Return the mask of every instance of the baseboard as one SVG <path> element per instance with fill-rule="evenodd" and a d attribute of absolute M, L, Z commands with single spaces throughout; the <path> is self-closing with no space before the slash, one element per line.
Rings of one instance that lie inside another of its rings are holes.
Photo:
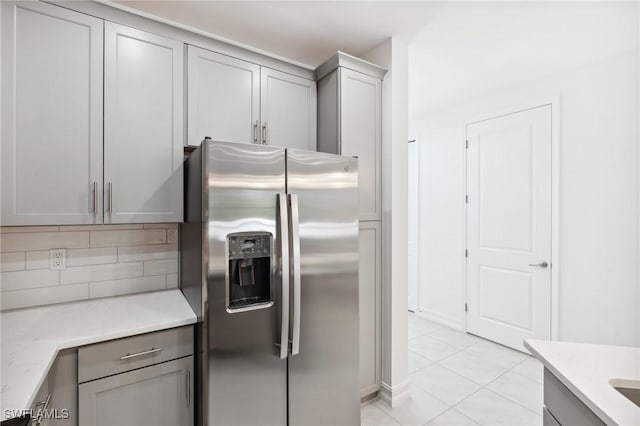
<path fill-rule="evenodd" d="M 462 320 L 452 315 L 446 314 L 422 307 L 418 307 L 418 312 L 415 313 L 415 315 L 426 319 L 434 322 L 460 331 L 464 331 L 464 328 Z"/>
<path fill-rule="evenodd" d="M 410 399 L 410 383 L 408 379 L 403 382 L 394 386 L 390 386 L 382 381 L 381 385 L 380 396 L 380 400 L 392 407 L 395 407 Z"/>

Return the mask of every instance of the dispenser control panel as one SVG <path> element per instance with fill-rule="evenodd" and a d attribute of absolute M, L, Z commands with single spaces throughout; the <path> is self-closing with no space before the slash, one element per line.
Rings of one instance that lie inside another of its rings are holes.
<path fill-rule="evenodd" d="M 270 257 L 271 253 L 270 240 L 271 242 L 271 234 L 252 234 L 254 235 L 229 236 L 228 241 L 229 259 L 240 259 L 264 257 Z"/>

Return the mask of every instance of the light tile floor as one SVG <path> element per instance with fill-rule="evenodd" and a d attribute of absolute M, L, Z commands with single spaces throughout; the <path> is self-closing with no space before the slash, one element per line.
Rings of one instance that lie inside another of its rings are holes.
<path fill-rule="evenodd" d="M 525 354 L 468 334 L 462 333 L 437 324 L 409 313 L 409 369 L 412 398 L 400 406 L 392 408 L 380 401 L 371 402 L 361 407 L 362 426 L 411 425 L 504 425 L 508 426 L 531 425 L 542 425 L 543 387 L 543 367 L 537 360 Z"/>

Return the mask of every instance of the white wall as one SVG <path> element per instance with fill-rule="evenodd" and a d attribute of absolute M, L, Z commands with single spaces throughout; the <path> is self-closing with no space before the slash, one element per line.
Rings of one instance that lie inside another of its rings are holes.
<path fill-rule="evenodd" d="M 409 398 L 408 367 L 407 262 L 407 169 L 408 113 L 408 49 L 406 44 L 395 38 L 391 38 L 371 50 L 359 56 L 389 69 L 382 83 L 382 264 L 382 399 L 394 406 Z"/>
<path fill-rule="evenodd" d="M 463 199 L 463 122 L 479 116 L 556 96 L 560 97 L 560 128 L 559 182 L 560 186 L 560 242 L 559 277 L 559 339 L 567 341 L 640 346 L 639 155 L 639 53 L 635 50 L 544 78 L 518 87 L 506 88 L 442 111 L 412 118 L 411 127 L 417 130 L 420 146 L 420 212 L 421 270 L 420 307 L 431 317 L 459 327 L 463 325 Z"/>

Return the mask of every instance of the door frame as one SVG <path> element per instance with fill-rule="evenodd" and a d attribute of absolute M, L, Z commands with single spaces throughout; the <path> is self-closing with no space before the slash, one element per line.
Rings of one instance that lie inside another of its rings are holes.
<path fill-rule="evenodd" d="M 408 144 L 415 144 L 415 160 L 409 159 L 409 161 L 415 161 L 416 165 L 415 176 L 418 182 L 415 182 L 416 190 L 416 206 L 418 211 L 415 225 L 416 237 L 415 249 L 416 265 L 415 275 L 416 279 L 415 288 L 415 307 L 414 314 L 421 312 L 419 300 L 420 288 L 420 246 L 419 242 L 420 232 L 420 186 L 421 176 L 419 164 L 420 152 L 419 137 L 409 137 Z M 413 286 L 409 281 L 407 286 Z M 407 176 L 410 178 L 413 176 Z"/>
<path fill-rule="evenodd" d="M 467 333 L 467 316 L 465 311 L 468 284 L 467 277 L 467 264 L 465 253 L 467 246 L 467 204 L 465 198 L 467 191 L 467 154 L 466 143 L 468 126 L 475 123 L 505 116 L 549 105 L 551 106 L 551 175 L 551 308 L 550 329 L 551 340 L 559 340 L 559 333 L 560 255 L 560 125 L 560 96 L 557 95 L 518 105 L 483 114 L 464 120 L 461 124 L 461 140 L 460 144 L 462 160 L 462 181 L 463 193 L 460 199 L 462 211 L 462 234 L 461 249 L 463 290 L 462 288 L 463 303 L 461 309 L 463 331 Z"/>

